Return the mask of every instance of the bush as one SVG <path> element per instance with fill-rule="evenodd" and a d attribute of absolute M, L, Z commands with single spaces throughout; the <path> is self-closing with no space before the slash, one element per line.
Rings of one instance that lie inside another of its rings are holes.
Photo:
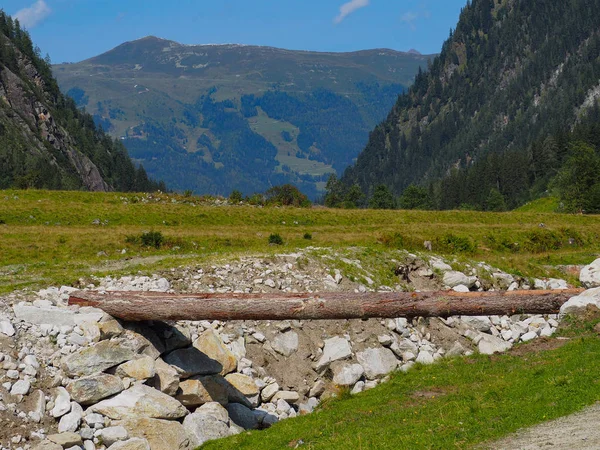
<path fill-rule="evenodd" d="M 154 247 L 158 249 L 165 243 L 165 239 L 160 231 L 148 231 L 150 232 L 145 232 L 139 235 L 132 235 L 126 236 L 126 242 L 132 244 L 139 245 L 147 247 Z"/>
<path fill-rule="evenodd" d="M 312 234 L 307 232 L 307 233 L 304 234 L 303 238 L 306 240 L 311 240 L 312 238 Z"/>
<path fill-rule="evenodd" d="M 435 239 L 439 249 L 440 248 L 451 253 L 474 253 L 477 247 L 475 243 L 468 237 L 459 236 L 449 233 L 440 238 Z"/>
<path fill-rule="evenodd" d="M 241 192 L 238 190 L 233 190 L 230 195 L 229 197 L 229 201 L 234 204 L 238 204 L 243 201 L 243 196 Z"/>
<path fill-rule="evenodd" d="M 268 240 L 269 244 L 274 245 L 283 245 L 283 241 L 282 237 L 278 234 L 271 234 Z"/>

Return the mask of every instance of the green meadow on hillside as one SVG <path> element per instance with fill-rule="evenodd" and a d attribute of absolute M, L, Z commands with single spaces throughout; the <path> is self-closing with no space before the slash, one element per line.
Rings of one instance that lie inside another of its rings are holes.
<path fill-rule="evenodd" d="M 549 213 L 523 212 L 492 213 L 465 211 L 420 211 L 344 210 L 315 207 L 307 209 L 224 205 L 224 200 L 169 194 L 136 194 L 17 190 L 0 192 L 0 293 L 26 287 L 36 288 L 50 284 L 71 283 L 85 276 L 159 270 L 189 263 L 199 263 L 249 254 L 283 253 L 310 246 L 335 248 L 360 247 L 375 255 L 388 249 L 403 249 L 422 252 L 424 240 L 433 241 L 433 253 L 464 259 L 485 261 L 504 270 L 526 276 L 565 276 L 550 266 L 588 263 L 600 254 L 600 222 L 597 216 L 568 215 Z M 140 237 L 147 232 L 159 232 L 164 240 L 159 247 L 144 245 Z M 283 237 L 283 245 L 270 245 L 268 238 L 273 232 Z M 305 239 L 305 233 L 311 233 L 312 239 Z"/>

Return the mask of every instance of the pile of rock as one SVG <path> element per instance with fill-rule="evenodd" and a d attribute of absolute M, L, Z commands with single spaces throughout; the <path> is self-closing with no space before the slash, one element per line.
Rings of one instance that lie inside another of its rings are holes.
<path fill-rule="evenodd" d="M 141 324 L 123 323 L 94 308 L 66 307 L 65 302 L 72 287 L 43 289 L 33 299 L 17 293 L 0 301 L 0 395 L 0 442 L 2 449 L 190 449 L 206 441 L 252 429 L 265 428 L 282 419 L 312 412 L 322 399 L 344 386 L 355 393 L 377 386 L 395 370 L 408 370 L 416 363 L 429 364 L 440 358 L 478 351 L 486 354 L 507 350 L 515 343 L 553 334 L 559 322 L 556 316 L 453 317 L 449 319 L 312 321 L 268 321 L 147 323 Z M 490 277 L 479 277 L 482 267 L 467 268 L 466 273 L 455 271 L 440 259 L 432 259 L 427 266 L 417 262 L 408 273 L 455 288 L 462 285 L 470 289 L 494 288 L 494 280 L 500 280 L 509 288 L 515 284 L 522 288 L 525 282 L 489 268 Z M 102 279 L 101 289 L 171 291 L 171 281 L 156 276 Z M 300 273 L 286 256 L 269 268 L 257 261 L 251 265 L 261 272 L 272 279 L 279 280 L 278 269 L 285 266 L 291 279 L 308 275 Z M 221 273 L 225 282 L 238 276 L 235 266 L 209 269 L 212 274 Z M 342 284 L 343 274 L 334 271 L 328 274 L 338 288 Z M 247 259 L 239 265 L 251 266 Z M 328 278 L 321 282 L 334 286 Z"/>

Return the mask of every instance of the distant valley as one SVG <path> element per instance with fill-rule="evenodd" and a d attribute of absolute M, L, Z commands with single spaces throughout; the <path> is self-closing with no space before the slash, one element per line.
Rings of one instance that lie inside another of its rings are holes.
<path fill-rule="evenodd" d="M 125 43 L 108 52 L 80 63 L 54 65 L 53 70 L 62 90 L 94 116 L 94 120 L 113 136 L 122 140 L 134 160 L 142 163 L 151 177 L 164 180 L 171 189 L 207 194 L 229 194 L 234 188 L 246 194 L 263 191 L 274 185 L 292 182 L 313 198 L 319 196 L 330 173 L 341 173 L 364 148 L 371 130 L 388 115 L 397 98 L 413 81 L 419 67 L 425 68 L 430 57 L 414 51 L 404 53 L 385 49 L 368 50 L 349 53 L 321 53 L 239 45 L 185 45 L 153 37 Z"/>

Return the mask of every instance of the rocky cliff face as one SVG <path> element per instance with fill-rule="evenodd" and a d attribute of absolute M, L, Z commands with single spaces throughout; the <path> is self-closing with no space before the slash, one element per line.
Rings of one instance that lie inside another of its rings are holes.
<path fill-rule="evenodd" d="M 104 180 L 97 166 L 85 155 L 78 150 L 76 142 L 69 134 L 55 119 L 51 111 L 56 108 L 46 91 L 46 83 L 31 61 L 26 57 L 8 41 L 3 39 L 5 45 L 13 47 L 20 73 L 16 74 L 0 62 L 0 122 L 4 129 L 12 128 L 20 139 L 24 151 L 33 158 L 44 161 L 52 170 L 62 175 L 75 174 L 84 188 L 95 191 L 107 191 L 112 190 L 111 186 Z"/>

